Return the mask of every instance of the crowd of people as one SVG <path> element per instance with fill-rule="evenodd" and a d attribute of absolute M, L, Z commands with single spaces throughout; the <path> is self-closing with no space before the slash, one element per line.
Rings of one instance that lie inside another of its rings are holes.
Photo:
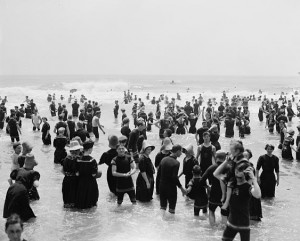
<path fill-rule="evenodd" d="M 284 94 L 277 100 L 269 99 L 265 96 L 253 96 L 243 97 L 236 95 L 229 99 L 224 91 L 219 105 L 215 98 L 208 99 L 206 104 L 201 94 L 197 99 L 194 95 L 191 101 L 186 101 L 184 106 L 177 105 L 176 101 L 182 100 L 180 94 L 170 100 L 163 94 L 151 100 L 149 93 L 144 101 L 156 107 L 156 112 L 145 113 L 146 106 L 142 100 L 128 90 L 124 92 L 124 104 L 128 105 L 134 101 L 131 116 L 122 108 L 122 123 L 119 136 L 113 135 L 108 136 L 109 149 L 103 153 L 98 163 L 92 155 L 94 144 L 100 137 L 99 129 L 105 134 L 104 126 L 100 124 L 101 112 L 101 105 L 94 101 L 88 100 L 81 94 L 80 103 L 70 95 L 68 99 L 72 109 L 69 115 L 66 105 L 56 104 L 55 95 L 47 97 L 51 119 L 57 116 L 58 120 L 53 130 L 55 137 L 51 139 L 50 128 L 47 117 L 41 117 L 38 113 L 37 105 L 26 96 L 26 109 L 23 104 L 10 110 L 9 116 L 6 107 L 7 97 L 2 102 L 0 108 L 0 128 L 4 129 L 6 121 L 6 131 L 10 136 L 13 147 L 12 166 L 8 181 L 9 185 L 5 200 L 3 217 L 8 218 L 7 233 L 10 229 L 10 219 L 17 220 L 16 213 L 24 222 L 36 216 L 30 206 L 31 200 L 39 200 L 38 188 L 40 175 L 34 168 L 38 164 L 32 152 L 33 146 L 26 141 L 20 142 L 23 117 L 31 119 L 34 131 L 41 131 L 43 145 L 54 145 L 54 163 L 61 165 L 64 176 L 62 187 L 62 197 L 65 208 L 86 209 L 96 206 L 99 196 L 97 180 L 102 174 L 97 165 L 107 164 L 107 182 L 110 192 L 116 196 L 117 204 L 121 206 L 125 193 L 133 204 L 140 202 L 151 202 L 154 194 L 159 195 L 161 210 L 168 210 L 170 214 L 175 214 L 177 199 L 177 188 L 190 199 L 194 200 L 194 216 L 207 216 L 212 226 L 216 224 L 215 211 L 219 207 L 221 212 L 222 222 L 226 224 L 222 240 L 233 240 L 238 232 L 243 240 L 250 240 L 250 220 L 260 221 L 262 217 L 261 198 L 275 198 L 275 188 L 279 183 L 279 158 L 273 154 L 275 147 L 267 142 L 265 147 L 266 153 L 259 157 L 256 167 L 251 163 L 252 151 L 245 147 L 242 140 L 251 133 L 249 102 L 258 100 L 262 103 L 258 113 L 258 119 L 265 122 L 270 133 L 278 132 L 279 138 L 278 148 L 282 150 L 282 159 L 294 160 L 293 150 L 296 154 L 296 160 L 300 160 L 300 126 L 296 126 L 299 133 L 294 141 L 295 130 L 287 129 L 287 124 L 296 116 L 300 117 L 300 107 L 297 102 L 297 115 L 293 110 L 294 95 L 290 101 Z M 147 141 L 147 133 L 151 132 L 153 127 L 158 127 L 161 144 L 153 162 L 149 156 L 156 148 Z M 184 135 L 188 133 L 195 135 L 197 146 L 194 150 L 192 143 L 182 146 L 172 140 L 172 134 Z M 229 152 L 223 150 L 219 141 L 221 128 L 225 128 L 225 138 L 233 138 L 237 130 L 239 139 L 231 139 Z M 115 101 L 113 117 L 117 119 L 119 114 L 119 102 Z M 184 153 L 182 172 L 178 159 Z M 18 225 L 19 230 L 24 228 L 19 220 L 12 225 Z M 201 119 L 202 126 L 197 129 L 195 124 Z M 183 186 L 179 179 L 184 174 L 185 182 Z M 138 173 L 135 184 L 132 176 Z M 129 128 L 132 119 L 134 128 Z"/>

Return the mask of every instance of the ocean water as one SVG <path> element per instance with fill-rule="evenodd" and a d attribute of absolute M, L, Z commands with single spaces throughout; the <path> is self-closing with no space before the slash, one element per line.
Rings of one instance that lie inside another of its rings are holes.
<path fill-rule="evenodd" d="M 121 207 L 117 207 L 115 198 L 110 196 L 106 181 L 106 165 L 98 166 L 104 174 L 98 181 L 100 194 L 97 208 L 84 211 L 75 211 L 63 209 L 61 186 L 63 178 L 60 166 L 53 163 L 54 148 L 42 146 L 41 133 L 32 131 L 32 125 L 30 120 L 24 118 L 23 123 L 21 141 L 30 141 L 34 146 L 33 152 L 39 163 L 35 169 L 41 173 L 39 192 L 41 197 L 39 201 L 32 203 L 32 208 L 37 216 L 36 220 L 25 224 L 24 238 L 35 241 L 42 240 L 131 240 L 220 240 L 223 232 L 221 225 L 211 228 L 206 220 L 193 218 L 193 203 L 187 200 L 178 193 L 178 200 L 175 218 L 170 215 L 162 216 L 159 207 L 159 199 L 155 194 L 152 203 L 132 206 L 127 195 Z M 107 135 L 112 134 L 120 135 L 121 115 L 117 121 L 113 116 L 114 100 L 118 99 L 121 104 L 130 115 L 132 104 L 126 105 L 122 103 L 123 91 L 129 89 L 146 103 L 146 112 L 154 111 L 155 107 L 145 100 L 147 93 L 157 97 L 162 93 L 174 98 L 180 92 L 183 101 L 177 103 L 183 105 L 186 100 L 190 100 L 201 93 L 205 100 L 212 97 L 219 99 L 223 90 L 230 96 L 234 94 L 246 95 L 255 94 L 257 97 L 259 88 L 270 98 L 277 98 L 282 91 L 290 98 L 294 90 L 299 90 L 299 81 L 297 77 L 208 77 L 186 76 L 40 76 L 33 77 L 27 76 L 11 77 L 0 77 L 0 97 L 8 96 L 8 109 L 24 101 L 26 95 L 33 99 L 37 105 L 41 116 L 48 117 L 53 138 L 52 130 L 58 119 L 50 117 L 49 104 L 46 100 L 48 94 L 56 93 L 57 98 L 61 95 L 68 96 L 70 89 L 76 88 L 75 98 L 83 94 L 89 99 L 100 102 L 102 110 L 101 123 L 105 126 L 106 135 L 100 135 L 100 139 L 95 145 L 92 155 L 98 161 L 103 152 L 108 150 Z M 251 225 L 251 240 L 299 240 L 300 232 L 298 226 L 300 222 L 300 208 L 298 202 L 300 194 L 299 184 L 300 178 L 300 163 L 295 161 L 291 162 L 280 159 L 280 184 L 276 190 L 276 199 L 269 201 L 262 201 L 264 221 Z M 257 113 L 260 103 L 253 100 L 250 104 L 252 133 L 243 140 L 245 146 L 254 152 L 252 160 L 255 165 L 259 156 L 265 153 L 264 147 L 267 142 L 278 146 L 279 135 L 275 134 L 270 135 L 265 127 L 265 123 L 259 123 Z M 9 137 L 1 130 L 0 135 L 0 214 L 3 210 L 4 200 L 8 186 L 7 180 L 10 173 L 12 148 Z M 148 134 L 148 141 L 157 147 L 151 154 L 152 162 L 159 149 L 158 129 L 153 126 L 153 131 Z M 191 142 L 196 150 L 196 143 L 193 135 L 188 134 L 183 136 L 173 135 L 174 142 L 185 145 Z M 222 128 L 220 142 L 223 150 L 228 150 L 230 139 L 224 138 L 224 128 Z M 0 240 L 5 240 L 4 219 L 0 219 Z M 299 118 L 294 118 L 292 122 L 288 124 L 288 128 L 295 128 L 299 123 Z M 66 104 L 69 112 L 71 109 L 66 100 L 58 101 Z M 280 152 L 276 148 L 274 153 L 280 157 Z M 220 222 L 220 215 L 217 209 L 217 221 Z M 169 84 L 173 79 L 176 84 Z M 238 139 L 237 130 L 234 136 Z M 201 121 L 196 124 L 199 128 Z M 300 98 L 296 96 L 296 103 Z M 183 156 L 178 159 L 182 162 Z M 180 182 L 184 183 L 183 177 Z"/>

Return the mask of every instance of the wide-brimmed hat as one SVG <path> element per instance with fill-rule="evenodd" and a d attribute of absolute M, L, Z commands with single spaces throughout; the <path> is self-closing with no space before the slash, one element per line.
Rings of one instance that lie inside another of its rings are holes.
<path fill-rule="evenodd" d="M 161 151 L 163 150 L 167 151 L 171 151 L 173 146 L 173 145 L 170 138 L 166 137 L 163 141 L 163 143 L 161 147 Z"/>
<path fill-rule="evenodd" d="M 79 143 L 77 140 L 73 140 L 69 142 L 71 143 L 70 144 L 69 151 L 73 151 L 80 150 L 83 148 Z"/>
<path fill-rule="evenodd" d="M 24 165 L 25 168 L 33 168 L 33 167 L 38 165 L 37 161 L 35 159 L 34 155 L 30 153 L 29 153 L 27 154 L 26 155 Z"/>
<path fill-rule="evenodd" d="M 142 152 L 146 152 L 145 151 L 148 147 L 149 149 L 150 147 L 152 152 L 155 148 L 156 147 L 152 145 L 146 141 L 143 141 Z"/>
<path fill-rule="evenodd" d="M 64 133 L 65 132 L 65 128 L 64 127 L 60 127 L 58 130 L 59 133 Z"/>
<path fill-rule="evenodd" d="M 186 155 L 186 153 L 193 156 L 195 155 L 194 152 L 193 146 L 194 145 L 190 144 L 184 147 L 183 146 L 183 151 Z"/>

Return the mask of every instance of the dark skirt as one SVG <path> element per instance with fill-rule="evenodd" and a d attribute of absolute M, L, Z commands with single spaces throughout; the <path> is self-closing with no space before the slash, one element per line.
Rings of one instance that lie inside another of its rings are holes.
<path fill-rule="evenodd" d="M 266 198 L 264 197 L 270 198 L 275 197 L 275 191 L 276 181 L 274 173 L 265 173 L 263 171 L 260 177 L 260 182 L 261 194 L 262 198 Z"/>
<path fill-rule="evenodd" d="M 49 134 L 46 139 L 45 135 L 42 135 L 42 140 L 44 145 L 51 145 L 51 135 Z"/>
<path fill-rule="evenodd" d="M 250 219 L 256 221 L 261 221 L 262 215 L 262 213 L 261 200 L 256 198 L 252 196 L 251 195 L 250 204 Z"/>
<path fill-rule="evenodd" d="M 150 189 L 148 189 L 145 181 L 141 173 L 139 173 L 139 174 L 136 181 L 136 199 L 143 202 L 148 202 L 152 200 L 153 199 L 152 194 L 153 196 L 154 184 L 154 180 L 153 176 L 148 176 L 147 174 L 148 179 L 150 183 Z"/>
<path fill-rule="evenodd" d="M 178 127 L 176 130 L 176 134 L 183 135 L 184 135 L 186 131 L 184 127 Z"/>
<path fill-rule="evenodd" d="M 112 174 L 112 168 L 110 165 L 107 170 L 107 181 L 110 192 L 114 193 L 115 195 L 116 193 L 116 176 L 115 178 Z"/>
<path fill-rule="evenodd" d="M 35 201 L 40 199 L 40 197 L 36 187 L 33 186 L 28 192 L 29 196 L 29 200 L 31 201 Z"/>
<path fill-rule="evenodd" d="M 81 209 L 85 209 L 90 208 L 97 205 L 98 197 L 99 199 L 99 194 L 98 185 L 96 179 L 92 176 L 81 176 L 83 177 L 79 177 L 78 184 L 77 192 L 76 196 L 75 207 Z"/>
<path fill-rule="evenodd" d="M 54 163 L 61 164 L 62 160 L 67 156 L 67 153 L 65 149 L 56 149 L 54 153 Z"/>
<path fill-rule="evenodd" d="M 189 129 L 189 133 L 195 134 L 197 130 L 195 126 L 191 126 Z"/>
<path fill-rule="evenodd" d="M 62 190 L 63 200 L 65 207 L 74 207 L 75 205 L 76 196 L 77 192 L 78 184 L 78 177 L 76 176 L 65 176 L 63 180 L 62 186 Z"/>
<path fill-rule="evenodd" d="M 158 167 L 156 177 L 156 182 L 155 180 L 156 184 L 156 194 L 160 194 L 160 189 L 159 191 L 160 183 L 161 171 L 160 167 Z"/>
<path fill-rule="evenodd" d="M 27 190 L 23 184 L 15 183 L 14 184 L 10 186 L 7 192 L 4 206 L 3 215 L 4 218 L 8 218 L 11 214 L 15 213 L 18 214 L 23 221 L 26 221 L 32 218 L 36 217 L 29 204 L 29 201 L 28 194 Z"/>

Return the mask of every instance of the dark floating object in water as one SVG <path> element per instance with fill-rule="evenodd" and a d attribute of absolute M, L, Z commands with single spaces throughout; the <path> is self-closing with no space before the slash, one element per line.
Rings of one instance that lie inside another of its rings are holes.
<path fill-rule="evenodd" d="M 70 93 L 73 93 L 77 91 L 77 89 L 72 89 L 71 88 Z"/>

